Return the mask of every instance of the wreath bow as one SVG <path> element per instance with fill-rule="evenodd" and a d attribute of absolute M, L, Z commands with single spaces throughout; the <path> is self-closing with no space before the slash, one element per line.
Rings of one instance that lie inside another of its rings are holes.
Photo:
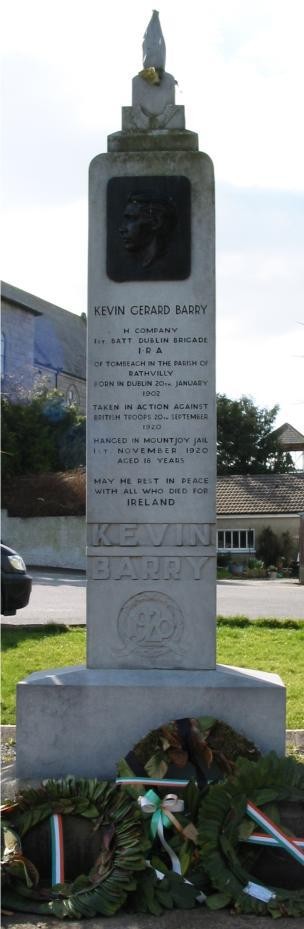
<path fill-rule="evenodd" d="M 180 799 L 174 794 L 168 794 L 163 800 L 158 796 L 154 790 L 150 789 L 145 795 L 138 798 L 138 801 L 143 813 L 152 816 L 150 827 L 151 835 L 153 839 L 158 835 L 163 846 L 170 858 L 174 872 L 181 875 L 181 865 L 178 857 L 166 841 L 164 836 L 163 827 L 170 827 L 172 822 L 180 832 L 181 828 L 173 813 L 184 811 L 184 801 Z"/>

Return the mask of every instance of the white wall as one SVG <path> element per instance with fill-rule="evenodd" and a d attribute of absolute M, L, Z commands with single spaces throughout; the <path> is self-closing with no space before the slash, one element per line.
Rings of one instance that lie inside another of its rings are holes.
<path fill-rule="evenodd" d="M 34 566 L 57 567 L 86 570 L 85 548 L 86 543 L 85 534 L 85 517 L 35 517 L 29 518 L 9 517 L 6 510 L 1 510 L 2 521 L 1 538 L 3 543 L 18 551 L 22 556 L 27 566 Z"/>

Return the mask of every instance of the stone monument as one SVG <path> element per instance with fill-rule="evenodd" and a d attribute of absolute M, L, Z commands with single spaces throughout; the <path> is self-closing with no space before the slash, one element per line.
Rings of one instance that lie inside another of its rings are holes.
<path fill-rule="evenodd" d="M 57 776 L 70 772 L 79 775 L 113 777 L 116 763 L 143 734 L 171 719 L 211 714 L 231 724 L 265 750 L 285 751 L 285 690 L 278 676 L 244 669 L 216 665 L 216 596 L 215 491 L 216 485 L 214 189 L 213 166 L 209 156 L 198 151 L 198 135 L 185 129 L 184 107 L 175 105 L 175 79 L 165 71 L 165 44 L 155 11 L 144 38 L 143 70 L 133 79 L 132 106 L 122 108 L 122 130 L 108 137 L 108 153 L 97 156 L 91 163 L 89 191 L 88 423 L 87 482 L 88 566 L 87 621 L 87 667 L 58 669 L 34 674 L 18 685 L 17 776 Z"/>

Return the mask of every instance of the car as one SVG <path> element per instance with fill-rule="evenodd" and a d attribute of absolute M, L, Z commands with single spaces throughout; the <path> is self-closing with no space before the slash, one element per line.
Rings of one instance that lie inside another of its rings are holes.
<path fill-rule="evenodd" d="M 32 587 L 32 578 L 27 572 L 26 566 L 23 559 L 16 551 L 1 543 L 1 614 L 5 616 L 12 616 L 16 614 L 16 611 L 23 608 L 28 604 Z"/>

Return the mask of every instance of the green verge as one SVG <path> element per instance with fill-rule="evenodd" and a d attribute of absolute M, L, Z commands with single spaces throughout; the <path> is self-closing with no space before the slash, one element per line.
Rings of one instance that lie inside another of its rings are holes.
<path fill-rule="evenodd" d="M 252 621 L 245 617 L 219 617 L 217 633 L 217 659 L 219 663 L 279 673 L 287 687 L 287 728 L 304 728 L 303 711 L 304 641 L 304 622 L 300 620 L 259 619 Z M 35 630 L 24 627 L 2 628 L 2 650 L 3 654 L 2 667 L 2 698 L 3 702 L 2 717 L 2 724 L 15 724 L 15 693 L 16 683 L 35 671 L 44 669 L 85 663 L 85 629 L 77 627 L 66 627 L 52 625 Z"/>
<path fill-rule="evenodd" d="M 50 624 L 38 629 L 21 627 L 2 628 L 2 724 L 15 724 L 16 714 L 16 685 L 18 681 L 22 680 L 33 672 L 44 669 L 62 667 L 81 664 L 85 664 L 86 636 L 85 628 L 76 627 L 72 628 Z"/>
<path fill-rule="evenodd" d="M 279 674 L 287 687 L 287 728 L 296 729 L 304 728 L 303 701 L 304 653 L 304 622 L 300 620 L 259 619 L 251 621 L 245 617 L 238 617 L 226 618 L 219 617 L 217 635 L 217 659 L 219 663 L 235 665 Z"/>

